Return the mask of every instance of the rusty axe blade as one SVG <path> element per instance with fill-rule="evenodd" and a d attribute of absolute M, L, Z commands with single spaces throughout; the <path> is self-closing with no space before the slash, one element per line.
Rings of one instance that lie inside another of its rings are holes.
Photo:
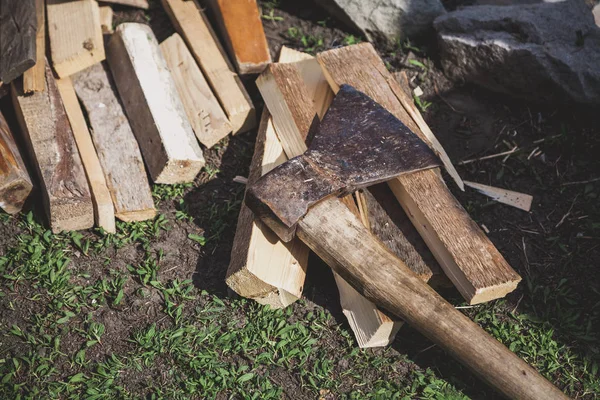
<path fill-rule="evenodd" d="M 366 95 L 348 85 L 342 85 L 321 123 L 316 119 L 309 134 L 311 141 L 306 152 L 277 167 L 258 180 L 247 192 L 246 203 L 259 217 L 285 241 L 292 240 L 297 222 L 307 213 L 310 206 L 331 195 L 344 195 L 357 189 L 392 179 L 403 174 L 442 165 L 433 151 L 415 134 L 393 115 Z"/>

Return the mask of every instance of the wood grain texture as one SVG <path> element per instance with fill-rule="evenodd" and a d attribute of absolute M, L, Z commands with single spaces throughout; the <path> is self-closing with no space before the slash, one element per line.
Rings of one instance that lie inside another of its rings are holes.
<path fill-rule="evenodd" d="M 114 210 L 112 200 L 106 182 L 103 171 L 91 138 L 90 133 L 70 78 L 66 77 L 56 81 L 57 87 L 67 114 L 86 174 L 94 206 L 94 213 L 96 226 L 101 227 L 108 233 L 115 233 L 116 231 Z"/>
<path fill-rule="evenodd" d="M 533 199 L 531 195 L 496 187 L 468 181 L 464 181 L 465 185 L 474 189 L 496 201 L 526 211 L 530 211 Z"/>
<path fill-rule="evenodd" d="M 36 41 L 37 21 L 35 0 L 2 0 L 0 11 L 0 80 L 7 84 L 36 64 Z"/>
<path fill-rule="evenodd" d="M 426 170 L 402 176 L 388 183 L 393 192 L 445 272 L 469 303 L 474 304 L 502 297 L 516 288 L 521 278 L 509 265 L 491 242 L 452 195 L 436 170 Z M 404 108 L 390 87 L 394 80 L 373 48 L 370 44 L 360 44 L 320 53 L 317 57 L 332 88 L 337 91 L 342 83 L 349 84 L 368 95 L 397 117 L 414 132 L 427 142 L 426 137 Z"/>
<path fill-rule="evenodd" d="M 149 5 L 148 0 L 101 0 L 102 2 L 107 3 L 122 5 L 139 8 L 144 9 L 148 9 Z"/>
<path fill-rule="evenodd" d="M 192 182 L 205 163 L 203 156 L 166 63 L 152 30 L 146 25 L 135 23 L 125 23 L 118 26 L 107 47 L 108 60 L 114 79 L 132 128 L 142 151 L 147 167 L 154 182 L 169 184 Z"/>
<path fill-rule="evenodd" d="M 0 111 L 0 207 L 6 212 L 10 214 L 15 214 L 20 212 L 33 187 L 32 183 L 11 131 L 2 113 Z"/>
<path fill-rule="evenodd" d="M 48 31 L 51 57 L 53 68 L 60 78 L 71 75 L 105 59 L 105 55 L 98 3 L 94 0 L 65 1 L 61 0 L 47 0 L 46 5 Z"/>
<path fill-rule="evenodd" d="M 233 131 L 231 125 L 219 103 L 180 35 L 176 33 L 161 43 L 160 47 L 174 80 L 189 120 L 199 141 L 209 149 Z"/>
<path fill-rule="evenodd" d="M 564 399 L 568 398 L 535 370 L 446 301 L 425 283 L 366 229 L 359 220 L 339 199 L 331 198 L 318 202 L 298 224 L 298 236 L 336 272 L 366 298 L 395 315 L 401 317 L 412 326 L 449 353 L 508 398 L 532 400 L 543 399 Z"/>
<path fill-rule="evenodd" d="M 260 13 L 256 0 L 209 0 L 208 4 L 213 13 L 222 38 L 225 43 L 231 59 L 234 63 L 239 74 L 257 74 L 262 72 L 271 61 L 268 45 L 263 27 Z"/>
<path fill-rule="evenodd" d="M 178 0 L 161 0 L 164 8 L 176 29 L 185 41 L 218 99 L 232 126 L 233 134 L 250 130 L 256 126 L 256 116 L 254 107 L 248 95 L 239 78 L 229 63 L 227 58 L 205 16 L 194 1 Z"/>
<path fill-rule="evenodd" d="M 102 6 L 99 8 L 100 18 L 100 23 L 102 30 L 102 34 L 109 34 L 114 32 L 113 27 L 113 9 L 109 6 Z"/>
<path fill-rule="evenodd" d="M 37 26 L 36 35 L 36 61 L 35 65 L 26 71 L 23 76 L 23 86 L 25 93 L 44 91 L 45 81 L 45 46 L 46 42 L 45 5 L 45 0 L 35 0 Z"/>
<path fill-rule="evenodd" d="M 99 63 L 73 76 L 75 91 L 85 110 L 90 124 L 92 138 L 110 193 L 117 218 L 125 222 L 146 220 L 154 218 L 156 213 L 147 176 L 139 147 L 118 97 L 109 71 L 105 63 Z"/>
<path fill-rule="evenodd" d="M 46 85 L 44 91 L 28 95 L 23 94 L 22 81 L 12 85 L 13 104 L 27 145 L 31 162 L 35 165 L 40 184 L 40 189 L 51 230 L 55 232 L 92 228 L 94 221 L 94 209 L 85 173 L 67 116 L 50 67 L 46 61 Z"/>

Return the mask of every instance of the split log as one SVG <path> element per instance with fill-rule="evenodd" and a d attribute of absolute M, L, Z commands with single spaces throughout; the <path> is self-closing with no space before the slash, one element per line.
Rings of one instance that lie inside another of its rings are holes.
<path fill-rule="evenodd" d="M 23 76 L 23 84 L 24 92 L 27 93 L 43 91 L 45 84 L 45 47 L 46 37 L 45 33 L 46 29 L 45 18 L 45 4 L 44 0 L 35 0 L 37 25 L 36 38 L 36 64 L 25 72 Z"/>
<path fill-rule="evenodd" d="M 102 2 L 127 6 L 139 8 L 144 9 L 148 9 L 149 5 L 148 0 L 101 0 Z"/>
<path fill-rule="evenodd" d="M 43 92 L 36 92 L 31 95 L 24 95 L 22 81 L 12 85 L 13 104 L 29 151 L 30 159 L 35 166 L 39 179 L 44 204 L 52 232 L 57 232 L 92 228 L 94 221 L 94 212 L 90 192 L 74 137 L 50 67 L 46 61 L 46 84 Z"/>
<path fill-rule="evenodd" d="M 108 45 L 108 61 L 118 90 L 132 127 L 140 145 L 144 159 L 154 182 L 169 184 L 192 182 L 205 163 L 202 153 L 187 117 L 173 80 L 152 30 L 146 25 L 134 23 L 126 23 L 118 26 Z"/>
<path fill-rule="evenodd" d="M 502 297 L 514 290 L 521 279 L 450 192 L 436 170 L 426 170 L 402 176 L 388 183 L 393 192 L 445 272 L 467 301 L 472 305 Z M 317 57 L 332 88 L 337 91 L 340 85 L 346 83 L 365 93 L 397 117 L 414 132 L 427 142 L 427 139 L 402 105 L 397 96 L 402 90 L 393 78 L 371 45 L 367 43 L 342 48 L 320 53 Z M 365 70 L 374 71 L 365 75 Z"/>
<path fill-rule="evenodd" d="M 2 113 L 0 111 L 0 207 L 6 212 L 10 214 L 15 214 L 20 212 L 33 187 L 31 180 L 15 142 L 13 135 Z"/>
<path fill-rule="evenodd" d="M 116 231 L 114 210 L 112 200 L 106 182 L 103 171 L 90 136 L 87 124 L 76 95 L 70 78 L 66 77 L 56 81 L 57 87 L 62 99 L 81 158 L 87 178 L 93 201 L 96 226 L 103 228 L 107 233 L 115 233 Z"/>
<path fill-rule="evenodd" d="M 160 47 L 174 80 L 189 120 L 199 141 L 208 148 L 212 147 L 232 131 L 232 127 L 219 103 L 180 35 L 176 33 L 161 43 Z"/>
<path fill-rule="evenodd" d="M 177 31 L 185 41 L 226 113 L 233 129 L 233 134 L 250 130 L 256 125 L 255 109 L 249 97 L 238 76 L 234 71 L 216 37 L 205 16 L 194 1 L 176 0 L 161 0 L 164 7 Z"/>
<path fill-rule="evenodd" d="M 94 0 L 65 1 L 61 0 L 47 0 L 46 6 L 47 10 L 47 20 L 49 40 L 53 68 L 60 78 L 71 75 L 105 59 L 105 55 L 98 3 Z"/>
<path fill-rule="evenodd" d="M 114 32 L 113 27 L 113 9 L 109 6 L 103 6 L 99 8 L 100 16 L 100 22 L 103 34 L 110 34 Z"/>
<path fill-rule="evenodd" d="M 219 30 L 237 70 L 240 75 L 261 73 L 271 61 L 268 45 L 262 24 L 261 17 L 256 0 L 210 0 L 208 3 L 214 14 Z"/>
<path fill-rule="evenodd" d="M 150 187 L 139 147 L 121 104 L 117 96 L 111 76 L 105 63 L 99 63 L 73 76 L 75 91 L 87 114 L 91 129 L 92 137 L 106 180 L 112 199 L 116 217 L 124 222 L 139 221 L 155 218 L 156 213 Z"/>
<path fill-rule="evenodd" d="M 36 34 L 37 28 L 36 7 L 35 0 L 2 0 L 0 11 L 0 80 L 6 84 L 22 74 L 36 64 Z"/>

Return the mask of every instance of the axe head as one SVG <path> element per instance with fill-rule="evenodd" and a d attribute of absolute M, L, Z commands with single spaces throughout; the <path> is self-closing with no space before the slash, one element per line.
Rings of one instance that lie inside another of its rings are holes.
<path fill-rule="evenodd" d="M 357 189 L 392 179 L 403 174 L 439 166 L 442 164 L 430 147 L 393 115 L 365 94 L 348 85 L 342 85 L 322 121 L 313 123 L 309 137 L 311 141 L 306 152 L 275 168 L 255 182 L 246 192 L 246 205 L 286 242 L 293 238 L 298 221 L 307 213 L 310 206 L 331 195 L 345 195 Z"/>

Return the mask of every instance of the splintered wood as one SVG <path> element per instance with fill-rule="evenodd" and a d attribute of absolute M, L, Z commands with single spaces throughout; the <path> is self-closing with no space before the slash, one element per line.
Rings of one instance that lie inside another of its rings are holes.
<path fill-rule="evenodd" d="M 161 0 L 165 9 L 177 31 L 185 41 L 226 113 L 231 124 L 234 134 L 252 129 L 256 124 L 255 109 L 248 95 L 239 78 L 228 61 L 224 52 L 203 13 L 197 6 L 194 1 L 178 0 Z"/>
<path fill-rule="evenodd" d="M 263 71 L 267 65 L 271 63 L 271 58 L 258 7 L 256 0 L 209 0 L 209 4 L 215 16 L 220 33 L 226 45 L 231 58 L 234 62 L 238 73 L 242 75 L 259 73 Z"/>
<path fill-rule="evenodd" d="M 116 217 L 121 220 L 128 222 L 152 219 L 156 214 L 150 188 L 139 147 L 114 88 L 108 69 L 104 63 L 99 63 L 73 76 L 75 90 L 87 114 L 92 130 L 92 137 L 105 178 L 111 195 Z"/>
<path fill-rule="evenodd" d="M 53 232 L 57 232 L 92 228 L 94 221 L 94 210 L 88 184 L 71 128 L 50 67 L 46 64 L 46 85 L 43 92 L 37 92 L 31 95 L 25 95 L 20 81 L 12 86 L 13 101 L 18 119 L 26 142 L 31 160 L 35 163 L 45 208 Z"/>
<path fill-rule="evenodd" d="M 450 192 L 436 170 L 426 170 L 402 176 L 388 183 L 393 192 L 447 275 L 471 305 L 502 297 L 514 290 L 521 278 L 508 264 L 495 247 Z M 370 44 L 361 44 L 320 53 L 317 57 L 332 88 L 337 91 L 340 85 L 346 83 L 365 93 L 397 117 L 414 132 L 427 141 L 427 139 L 402 105 L 397 96 L 402 90 L 394 80 L 373 48 Z M 374 72 L 365 75 L 365 70 Z"/>
<path fill-rule="evenodd" d="M 473 182 L 465 181 L 465 185 L 474 189 L 496 201 L 526 211 L 530 211 L 533 198 L 531 195 L 500 188 Z"/>
<path fill-rule="evenodd" d="M 2 113 L 0 111 L 0 207 L 6 212 L 10 214 L 18 213 L 22 208 L 33 187 L 32 183 L 22 158 L 15 143 L 13 135 Z"/>
<path fill-rule="evenodd" d="M 98 3 L 94 0 L 65 1 L 61 0 L 47 0 L 47 21 L 52 64 L 57 74 L 61 78 L 82 70 L 105 59 L 105 54 L 100 21 L 100 15 Z"/>
<path fill-rule="evenodd" d="M 36 7 L 35 0 L 2 0 L 0 11 L 0 79 L 5 85 L 36 64 L 36 33 L 37 29 Z"/>
<path fill-rule="evenodd" d="M 46 29 L 45 20 L 45 5 L 44 0 L 35 0 L 37 25 L 36 40 L 36 64 L 24 73 L 23 78 L 23 84 L 24 92 L 27 93 L 43 91 L 45 83 L 45 47 L 46 37 L 45 33 Z"/>
<path fill-rule="evenodd" d="M 108 45 L 108 61 L 131 125 L 140 145 L 148 169 L 154 182 L 169 184 L 192 182 L 205 163 L 202 153 L 187 117 L 173 80 L 152 30 L 146 25 L 134 23 L 126 23 L 118 26 Z"/>
<path fill-rule="evenodd" d="M 70 78 L 67 77 L 56 81 L 57 86 L 73 131 L 75 141 L 78 148 L 88 181 L 93 200 L 96 225 L 103 228 L 107 232 L 112 233 L 116 233 L 114 210 L 112 201 L 98 157 L 94 148 L 86 122 L 78 101 Z"/>
<path fill-rule="evenodd" d="M 189 120 L 199 141 L 208 148 L 212 147 L 232 131 L 232 127 L 203 75 L 180 35 L 176 33 L 161 43 L 160 47 L 174 80 Z"/>

